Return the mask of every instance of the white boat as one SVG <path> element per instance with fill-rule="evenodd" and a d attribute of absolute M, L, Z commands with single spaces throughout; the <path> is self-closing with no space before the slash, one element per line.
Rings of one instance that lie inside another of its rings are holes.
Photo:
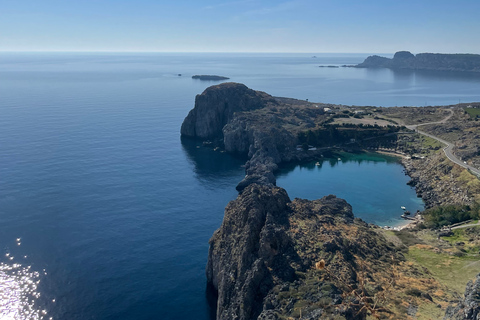
<path fill-rule="evenodd" d="M 405 206 L 401 206 L 401 209 L 404 210 L 407 208 Z"/>
<path fill-rule="evenodd" d="M 320 166 L 320 162 L 316 162 L 315 164 L 316 166 Z"/>

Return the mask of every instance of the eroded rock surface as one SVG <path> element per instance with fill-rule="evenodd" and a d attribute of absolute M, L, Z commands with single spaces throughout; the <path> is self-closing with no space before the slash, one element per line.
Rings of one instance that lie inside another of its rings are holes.
<path fill-rule="evenodd" d="M 274 99 L 265 93 L 248 89 L 245 85 L 236 83 L 226 83 L 215 86 L 208 87 L 202 94 L 196 96 L 194 109 L 191 110 L 183 122 L 181 129 L 181 134 L 185 136 L 209 139 L 221 138 L 222 134 L 222 129 L 233 116 L 235 112 L 252 110 L 265 107 L 269 103 L 275 103 Z"/>
<path fill-rule="evenodd" d="M 463 300 L 457 306 L 448 308 L 445 315 L 444 320 L 480 320 L 480 273 L 477 277 L 475 282 L 469 281 L 466 287 L 465 295 Z"/>
<path fill-rule="evenodd" d="M 301 199 L 290 200 L 282 188 L 251 184 L 245 188 L 238 198 L 227 205 L 222 225 L 211 238 L 206 272 L 208 284 L 218 293 L 216 320 L 285 319 L 289 317 L 308 319 L 365 319 L 369 310 L 374 308 L 372 302 L 377 291 L 383 290 L 392 279 L 391 268 L 403 259 L 392 245 L 360 219 L 354 219 L 351 206 L 344 200 L 331 195 L 312 201 Z M 357 284 L 368 274 L 373 291 L 367 292 Z M 318 268 L 319 261 L 323 261 L 324 267 Z M 388 301 L 396 301 L 394 297 Z"/>
<path fill-rule="evenodd" d="M 296 259 L 292 241 L 287 235 L 289 209 L 287 205 L 290 201 L 284 189 L 255 185 L 249 185 L 240 196 L 226 207 L 224 220 L 221 227 L 215 232 L 210 241 L 207 270 L 207 282 L 218 292 L 217 313 L 217 319 L 235 319 L 244 320 L 257 318 L 262 309 L 263 299 L 274 285 L 281 281 L 293 281 L 295 277 L 294 269 L 289 264 Z"/>

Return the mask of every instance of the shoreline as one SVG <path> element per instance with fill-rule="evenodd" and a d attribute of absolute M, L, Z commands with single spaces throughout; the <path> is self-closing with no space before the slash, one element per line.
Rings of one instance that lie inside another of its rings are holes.
<path fill-rule="evenodd" d="M 372 152 L 377 153 L 384 155 L 395 157 L 401 158 L 404 159 L 408 159 L 408 157 L 404 154 L 393 151 L 387 151 L 377 150 Z"/>

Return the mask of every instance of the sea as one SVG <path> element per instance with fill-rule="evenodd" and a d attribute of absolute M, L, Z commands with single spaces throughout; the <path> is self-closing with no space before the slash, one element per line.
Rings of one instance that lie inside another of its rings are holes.
<path fill-rule="evenodd" d="M 191 79 L 192 75 L 203 74 L 220 75 L 273 95 L 319 102 L 350 105 L 405 106 L 445 105 L 480 100 L 480 76 L 473 74 L 433 72 L 392 71 L 387 69 L 323 68 L 318 66 L 340 66 L 361 63 L 370 54 L 317 54 L 122 53 L 0 53 L 0 318 L 11 320 L 47 319 L 70 320 L 99 319 L 192 319 L 209 320 L 214 313 L 206 291 L 205 269 L 209 238 L 222 222 L 224 207 L 238 195 L 234 187 L 244 176 L 243 159 L 212 150 L 193 140 L 181 140 L 179 131 L 182 121 L 194 104 L 195 97 L 208 87 L 220 83 Z M 342 155 L 315 163 L 283 166 L 278 174 L 278 185 L 285 188 L 291 197 L 315 199 L 328 194 L 336 194 L 351 203 L 355 215 L 370 223 L 393 226 L 399 224 L 400 205 L 412 210 L 423 209 L 423 203 L 406 183 L 409 179 L 396 159 L 374 155 Z"/>

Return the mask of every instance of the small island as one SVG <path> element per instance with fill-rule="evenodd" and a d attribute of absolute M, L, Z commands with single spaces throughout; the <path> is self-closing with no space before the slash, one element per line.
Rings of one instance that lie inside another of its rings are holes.
<path fill-rule="evenodd" d="M 339 66 L 331 65 L 321 65 L 318 67 L 323 68 L 339 68 Z"/>
<path fill-rule="evenodd" d="M 222 76 L 214 75 L 195 75 L 191 77 L 193 78 L 191 79 L 197 79 L 207 81 L 217 81 L 226 80 L 230 79 L 230 78 Z"/>
<path fill-rule="evenodd" d="M 398 69 L 421 70 L 444 71 L 476 72 L 480 72 L 480 54 L 451 54 L 429 53 L 421 53 L 414 55 L 408 51 L 400 51 L 395 53 L 394 57 L 392 59 L 375 55 L 367 57 L 363 62 L 353 67 L 362 68 L 383 68 Z"/>

